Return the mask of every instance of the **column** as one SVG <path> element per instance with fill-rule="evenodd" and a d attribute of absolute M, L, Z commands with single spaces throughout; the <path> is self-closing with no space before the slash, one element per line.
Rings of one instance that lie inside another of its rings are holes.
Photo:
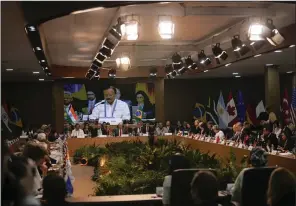
<path fill-rule="evenodd" d="M 156 121 L 163 122 L 163 124 L 165 120 L 164 109 L 164 78 L 157 78 L 155 81 L 155 113 Z"/>
<path fill-rule="evenodd" d="M 278 119 L 280 116 L 280 83 L 279 76 L 278 65 L 273 65 L 269 66 L 265 66 L 265 98 L 266 106 L 270 107 L 271 111 L 273 111 L 276 115 Z"/>
<path fill-rule="evenodd" d="M 296 87 L 296 72 L 294 72 L 293 75 L 292 84 L 292 88 Z"/>
<path fill-rule="evenodd" d="M 53 109 L 52 107 L 53 123 L 54 127 L 58 133 L 63 133 L 64 121 L 64 98 L 63 83 L 61 82 L 54 82 L 52 91 L 53 99 Z"/>

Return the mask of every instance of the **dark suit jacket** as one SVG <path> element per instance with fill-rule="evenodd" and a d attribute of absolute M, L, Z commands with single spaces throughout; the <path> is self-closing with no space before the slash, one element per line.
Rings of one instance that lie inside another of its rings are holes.
<path fill-rule="evenodd" d="M 264 137 L 264 139 L 267 145 L 270 147 L 273 145 L 275 150 L 276 148 L 277 150 L 278 144 L 278 139 L 277 139 L 275 134 L 274 133 L 270 133 L 269 135 Z"/>
<path fill-rule="evenodd" d="M 113 132 L 115 136 L 119 136 L 119 128 L 115 128 L 113 131 Z M 128 130 L 124 128 L 122 128 L 122 134 L 128 134 Z"/>
<path fill-rule="evenodd" d="M 92 128 L 91 131 L 91 137 L 97 137 L 98 135 L 98 128 Z M 102 135 L 107 135 L 107 134 L 105 129 L 101 128 L 102 132 Z"/>
<path fill-rule="evenodd" d="M 279 144 L 283 149 L 284 150 L 292 151 L 292 149 L 293 149 L 295 145 L 294 141 L 290 138 L 288 138 L 284 141 L 285 140 L 281 140 Z"/>
<path fill-rule="evenodd" d="M 168 129 L 168 133 L 175 133 L 175 130 L 171 125 Z"/>

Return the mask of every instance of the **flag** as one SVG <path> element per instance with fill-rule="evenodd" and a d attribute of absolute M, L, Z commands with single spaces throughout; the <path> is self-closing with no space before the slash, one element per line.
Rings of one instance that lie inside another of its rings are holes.
<path fill-rule="evenodd" d="M 296 87 L 294 87 L 292 93 L 291 110 L 290 108 L 291 114 L 291 118 L 293 122 L 294 126 L 296 123 Z"/>
<path fill-rule="evenodd" d="M 228 126 L 231 126 L 238 122 L 237 115 L 237 111 L 235 103 L 231 92 L 229 93 L 228 102 L 226 108 L 228 115 Z"/>
<path fill-rule="evenodd" d="M 249 103 L 247 106 L 246 112 L 246 116 L 247 122 L 248 122 L 252 125 L 255 126 L 259 124 L 259 123 L 256 117 L 256 112 L 254 108 L 253 109 Z"/>
<path fill-rule="evenodd" d="M 7 107 L 2 105 L 1 112 L 1 120 L 4 124 L 10 133 L 12 133 L 12 131 L 10 127 L 9 126 L 9 117 L 6 110 L 4 109 Z"/>
<path fill-rule="evenodd" d="M 207 104 L 206 111 L 206 119 L 207 121 L 211 121 L 216 125 L 218 125 L 218 118 L 214 111 L 215 111 L 215 104 L 214 100 L 212 105 L 211 103 L 211 99 L 209 96 L 208 106 Z"/>
<path fill-rule="evenodd" d="M 143 114 L 142 110 L 140 110 L 138 109 L 135 113 L 135 119 L 138 121 L 142 120 L 143 116 Z"/>
<path fill-rule="evenodd" d="M 64 116 L 66 121 L 70 123 L 76 123 L 78 121 L 78 117 L 73 108 L 72 105 L 69 105 L 70 108 L 69 109 L 66 107 L 64 107 Z"/>
<path fill-rule="evenodd" d="M 264 112 L 265 112 L 265 108 L 262 100 L 261 100 L 256 107 L 256 118 L 258 118 L 261 113 Z"/>
<path fill-rule="evenodd" d="M 217 103 L 216 112 L 218 116 L 219 120 L 219 128 L 223 129 L 227 128 L 228 122 L 228 115 L 225 105 L 224 99 L 221 91 L 220 94 L 219 99 Z"/>
<path fill-rule="evenodd" d="M 291 120 L 290 108 L 289 104 L 290 105 L 288 101 L 288 94 L 287 89 L 285 89 L 283 98 L 282 107 L 281 112 L 282 110 L 283 119 L 285 123 L 286 124 L 290 122 Z"/>
<path fill-rule="evenodd" d="M 70 160 L 68 158 L 66 161 L 66 174 L 64 179 L 66 183 L 66 188 L 68 195 L 72 195 L 74 191 L 73 184 L 73 183 L 75 179 L 72 173 Z"/>
<path fill-rule="evenodd" d="M 12 106 L 10 110 L 10 119 L 12 123 L 21 128 L 23 127 L 22 118 L 21 120 L 20 114 L 18 109 L 13 106 Z"/>
<path fill-rule="evenodd" d="M 84 84 L 64 84 L 64 91 L 70 92 L 72 95 L 72 97 L 80 100 L 87 100 L 87 94 L 86 89 Z"/>
<path fill-rule="evenodd" d="M 204 105 L 199 103 L 197 103 L 196 102 L 195 107 L 193 111 L 193 118 L 197 120 L 199 120 L 205 122 L 206 120 L 206 111 Z"/>
<path fill-rule="evenodd" d="M 239 91 L 238 94 L 238 102 L 237 109 L 238 115 L 238 119 L 240 122 L 244 122 L 245 121 L 246 111 L 245 105 L 244 103 L 243 96 L 241 91 Z"/>

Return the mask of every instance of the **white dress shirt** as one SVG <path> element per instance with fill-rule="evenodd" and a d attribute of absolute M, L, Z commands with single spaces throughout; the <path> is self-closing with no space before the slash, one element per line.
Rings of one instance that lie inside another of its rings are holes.
<path fill-rule="evenodd" d="M 85 136 L 85 135 L 82 129 L 76 130 L 75 128 L 73 131 L 72 129 L 71 137 L 84 138 Z"/>
<path fill-rule="evenodd" d="M 131 118 L 130 114 L 130 110 L 127 104 L 127 103 L 124 102 L 116 99 L 111 106 L 107 101 L 97 103 L 93 109 L 92 113 L 89 117 L 89 119 L 93 119 L 106 118 L 120 118 L 123 120 L 128 120 Z M 105 104 L 106 106 L 106 117 L 105 114 Z"/>
<path fill-rule="evenodd" d="M 216 140 L 219 136 L 220 141 L 224 140 L 224 136 L 225 138 L 223 131 L 220 130 L 219 132 L 215 134 L 215 138 Z"/>

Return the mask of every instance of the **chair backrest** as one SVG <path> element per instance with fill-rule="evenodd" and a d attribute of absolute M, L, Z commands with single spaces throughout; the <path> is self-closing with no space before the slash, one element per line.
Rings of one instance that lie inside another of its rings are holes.
<path fill-rule="evenodd" d="M 267 206 L 267 195 L 268 183 L 270 176 L 272 172 L 276 167 L 264 167 L 260 168 L 252 168 L 245 171 L 243 178 L 242 189 L 241 193 L 242 201 L 242 206 Z"/>
<path fill-rule="evenodd" d="M 200 171 L 209 171 L 213 172 L 213 174 L 217 176 L 217 174 L 215 170 L 211 169 L 178 169 L 180 170 L 175 170 L 172 175 L 171 189 L 170 196 L 170 206 L 190 206 L 194 205 L 193 198 L 192 200 L 191 193 L 191 182 L 195 174 L 196 173 Z"/>

